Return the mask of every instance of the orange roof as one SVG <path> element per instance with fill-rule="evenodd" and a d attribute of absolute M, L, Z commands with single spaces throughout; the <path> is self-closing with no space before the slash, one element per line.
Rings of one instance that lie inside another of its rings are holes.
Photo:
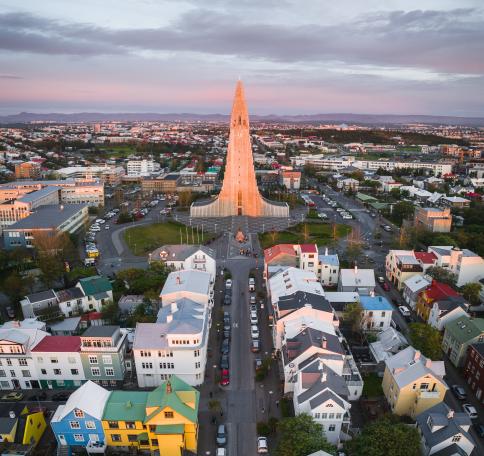
<path fill-rule="evenodd" d="M 289 255 L 296 257 L 296 253 L 292 244 L 280 244 L 273 246 L 264 250 L 264 259 L 266 264 L 271 262 L 280 255 L 284 254 Z"/>

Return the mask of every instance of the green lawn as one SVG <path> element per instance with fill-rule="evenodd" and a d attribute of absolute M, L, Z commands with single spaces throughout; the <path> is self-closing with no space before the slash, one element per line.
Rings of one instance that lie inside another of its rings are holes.
<path fill-rule="evenodd" d="M 333 225 L 322 223 L 302 223 L 281 232 L 270 232 L 259 234 L 259 240 L 263 249 L 267 248 L 273 245 L 283 243 L 295 244 L 302 243 L 315 243 L 321 246 L 329 244 L 333 242 Z M 336 224 L 336 237 L 337 239 L 350 233 L 351 227 L 347 225 L 340 224 Z"/>
<path fill-rule="evenodd" d="M 378 375 L 374 373 L 367 374 L 363 378 L 364 383 L 363 390 L 362 394 L 368 398 L 373 398 L 378 397 L 383 395 L 382 383 L 383 379 L 378 376 Z"/>
<path fill-rule="evenodd" d="M 182 234 L 183 242 L 186 243 L 187 229 L 184 225 L 174 222 L 168 222 L 164 223 L 157 223 L 150 225 L 140 226 L 127 229 L 124 233 L 124 238 L 132 253 L 136 255 L 143 255 L 165 244 L 180 244 Z M 198 238 L 202 244 L 214 235 L 204 232 L 203 239 L 200 229 L 198 237 L 195 226 L 193 229 L 193 238 L 192 235 L 192 228 L 188 226 L 188 239 L 189 243 L 197 243 Z"/>
<path fill-rule="evenodd" d="M 125 158 L 132 154 L 136 154 L 136 150 L 135 145 L 125 144 L 120 144 L 118 145 L 109 145 L 101 146 L 97 148 L 97 152 L 102 156 L 108 158 L 106 157 L 115 158 Z"/>

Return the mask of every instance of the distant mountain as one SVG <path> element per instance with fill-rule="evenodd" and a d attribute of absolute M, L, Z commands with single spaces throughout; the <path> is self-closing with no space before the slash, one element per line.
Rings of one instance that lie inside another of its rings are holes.
<path fill-rule="evenodd" d="M 479 127 L 484 127 L 484 117 L 465 117 L 443 116 L 413 115 L 385 115 L 338 113 L 329 113 L 327 114 L 299 115 L 251 115 L 251 120 L 258 122 L 321 123 L 343 123 L 377 125 L 398 125 L 414 123 L 419 123 L 443 125 L 457 125 Z M 33 122 L 60 122 L 64 123 L 89 122 L 124 121 L 160 121 L 164 122 L 179 121 L 225 122 L 229 120 L 229 115 L 218 114 L 168 113 L 164 114 L 156 113 L 106 113 L 88 112 L 67 114 L 61 113 L 51 113 L 43 114 L 23 112 L 18 114 L 0 116 L 0 124 L 19 124 Z"/>

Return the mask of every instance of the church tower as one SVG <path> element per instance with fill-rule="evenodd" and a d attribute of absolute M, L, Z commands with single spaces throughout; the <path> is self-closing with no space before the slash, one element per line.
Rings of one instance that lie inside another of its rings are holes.
<path fill-rule="evenodd" d="M 229 140 L 224 178 L 221 191 L 216 200 L 208 203 L 193 203 L 191 207 L 191 217 L 208 217 L 245 216 L 256 217 L 260 216 L 271 217 L 289 217 L 289 209 L 286 203 L 273 203 L 263 198 L 260 194 L 257 186 L 249 130 L 249 119 L 242 81 L 238 81 L 236 88 L 231 114 Z"/>

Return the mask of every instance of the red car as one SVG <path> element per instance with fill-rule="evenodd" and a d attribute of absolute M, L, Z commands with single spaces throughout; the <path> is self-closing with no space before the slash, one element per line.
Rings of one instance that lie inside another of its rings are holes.
<path fill-rule="evenodd" d="M 223 369 L 221 372 L 221 377 L 220 384 L 221 386 L 225 386 L 229 385 L 230 381 L 230 377 L 229 370 L 227 369 Z"/>
<path fill-rule="evenodd" d="M 384 282 L 386 283 L 383 283 L 382 288 L 386 291 L 390 291 L 390 287 L 388 283 Z"/>

